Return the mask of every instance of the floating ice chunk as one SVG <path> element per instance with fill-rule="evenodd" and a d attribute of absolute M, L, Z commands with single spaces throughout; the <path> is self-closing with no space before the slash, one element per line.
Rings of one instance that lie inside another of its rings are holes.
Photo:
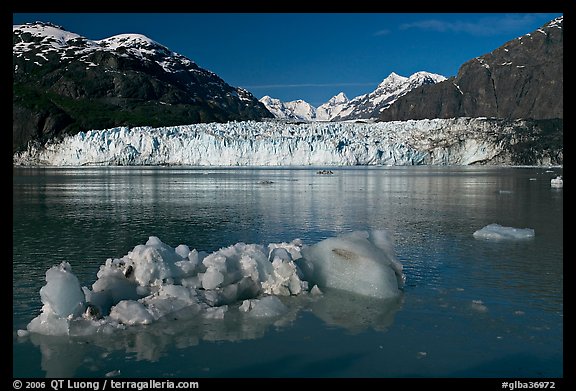
<path fill-rule="evenodd" d="M 146 286 L 159 286 L 168 279 L 172 277 L 172 274 L 169 266 L 163 256 L 164 255 L 169 255 L 162 249 L 155 246 L 146 244 L 147 245 L 137 245 L 127 256 L 128 260 L 133 268 L 133 274 L 136 281 L 139 285 Z"/>
<path fill-rule="evenodd" d="M 196 291 L 180 285 L 173 285 L 172 284 L 162 286 L 157 293 L 148 296 L 140 300 L 140 301 L 145 307 L 148 313 L 150 313 L 155 320 L 178 313 L 182 310 L 186 310 L 190 314 L 195 314 L 201 311 L 202 308 L 196 295 Z"/>
<path fill-rule="evenodd" d="M 151 313 L 147 311 L 146 307 L 141 302 L 130 300 L 123 300 L 113 307 L 112 308 L 110 314 L 110 318 L 127 325 L 148 324 L 152 323 L 154 319 Z"/>
<path fill-rule="evenodd" d="M 225 314 L 228 309 L 228 305 L 223 305 L 225 306 L 207 308 L 203 316 L 207 319 L 223 319 Z"/>
<path fill-rule="evenodd" d="M 27 332 L 51 335 L 86 336 L 96 334 L 108 335 L 116 330 L 135 325 L 146 325 L 161 319 L 223 319 L 229 306 L 241 303 L 239 310 L 257 318 L 282 316 L 289 312 L 287 306 L 277 296 L 300 295 L 309 291 L 314 296 L 322 295 L 323 287 L 333 287 L 379 298 L 397 294 L 403 282 L 402 265 L 393 258 L 391 240 L 384 231 L 350 233 L 307 248 L 298 239 L 288 243 L 272 243 L 267 246 L 239 243 L 208 254 L 194 250 L 185 245 L 172 248 L 153 235 L 145 243 L 138 245 L 121 258 L 109 259 L 99 268 L 96 281 L 89 287 L 81 287 L 67 262 L 51 268 L 46 272 L 46 284 L 40 291 L 43 304 L 42 313 L 27 324 Z M 308 258 L 303 257 L 305 248 Z"/>
<path fill-rule="evenodd" d="M 488 307 L 481 301 L 483 300 L 472 300 L 471 308 L 479 312 L 486 312 L 488 311 Z"/>
<path fill-rule="evenodd" d="M 323 294 L 323 292 L 319 289 L 317 285 L 315 285 L 311 288 L 310 293 L 311 294 L 315 296 L 318 296 Z"/>
<path fill-rule="evenodd" d="M 281 315 L 288 311 L 288 309 L 277 296 L 265 296 L 264 298 L 258 299 L 249 300 L 249 304 L 243 303 L 244 307 L 242 311 L 248 312 L 251 316 L 260 317 L 273 317 Z M 246 311 L 246 307 L 249 309 Z"/>
<path fill-rule="evenodd" d="M 190 248 L 186 245 L 182 244 L 178 246 L 175 249 L 176 254 L 183 258 L 187 258 L 190 252 Z"/>
<path fill-rule="evenodd" d="M 522 228 L 505 227 L 495 223 L 486 226 L 481 229 L 474 232 L 473 235 L 476 239 L 499 240 L 515 240 L 530 239 L 535 236 L 535 230 L 528 228 Z"/>
<path fill-rule="evenodd" d="M 53 313 L 43 308 L 43 312 L 38 316 L 33 319 L 27 326 L 27 330 L 31 332 L 47 335 L 60 336 L 69 335 L 69 323 L 68 319 L 57 316 Z"/>
<path fill-rule="evenodd" d="M 326 239 L 312 246 L 304 248 L 302 253 L 305 260 L 302 264 L 304 273 L 309 283 L 316 284 L 321 288 L 328 287 L 357 293 L 363 295 L 378 298 L 386 298 L 398 296 L 404 283 L 404 277 L 401 264 L 395 260 L 390 239 L 385 231 L 375 231 L 369 232 L 361 231 Z"/>
<path fill-rule="evenodd" d="M 87 302 L 96 307 L 101 314 L 108 314 L 112 306 L 125 299 L 136 300 L 142 296 L 138 291 L 138 286 L 136 282 L 126 277 L 123 268 L 124 265 L 109 259 L 104 266 L 101 266 L 98 275 L 99 278 L 93 283 L 92 290 L 86 287 L 82 288 Z"/>
<path fill-rule="evenodd" d="M 252 300 L 250 300 L 246 299 L 248 300 L 243 300 L 242 304 L 240 305 L 239 310 L 242 312 L 248 312 L 252 307 Z"/>
<path fill-rule="evenodd" d="M 85 306 L 85 296 L 80 286 L 78 279 L 71 271 L 71 265 L 67 262 L 63 262 L 58 266 L 54 266 L 45 273 L 47 284 L 40 289 L 40 295 L 47 312 L 50 312 L 59 317 L 63 318 L 80 316 L 84 312 Z"/>
<path fill-rule="evenodd" d="M 557 176 L 556 178 L 551 179 L 551 187 L 553 187 L 558 188 L 563 187 L 563 180 L 561 176 Z"/>
<path fill-rule="evenodd" d="M 199 264 L 200 260 L 200 255 L 198 251 L 194 250 L 190 251 L 187 246 L 181 245 L 176 248 L 176 252 L 180 255 L 186 253 L 186 250 L 182 250 L 183 246 L 187 249 L 187 255 L 182 257 L 184 258 L 174 263 L 175 268 L 174 273 L 175 277 L 186 278 L 194 274 Z"/>
<path fill-rule="evenodd" d="M 269 275 L 268 280 L 263 283 L 262 286 L 264 293 L 287 296 L 292 294 L 295 295 L 308 290 L 308 283 L 301 280 L 302 274 L 300 270 L 293 260 L 291 254 L 286 248 L 274 247 L 270 252 L 269 257 L 273 267 L 273 272 Z"/>
<path fill-rule="evenodd" d="M 224 281 L 224 275 L 214 267 L 209 267 L 203 275 L 202 278 L 202 287 L 205 289 L 214 289 L 220 286 Z M 225 269 L 223 272 L 225 273 Z"/>

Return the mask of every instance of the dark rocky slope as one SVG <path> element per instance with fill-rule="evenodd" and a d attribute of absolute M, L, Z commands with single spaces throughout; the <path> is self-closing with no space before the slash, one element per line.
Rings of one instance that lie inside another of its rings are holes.
<path fill-rule="evenodd" d="M 491 117 L 507 119 L 563 119 L 563 17 L 558 17 L 535 31 L 508 42 L 490 53 L 473 59 L 462 65 L 457 75 L 437 84 L 426 85 L 409 92 L 383 111 L 380 117 L 382 121 L 436 118 L 471 117 Z"/>
<path fill-rule="evenodd" d="M 248 91 L 230 86 L 214 73 L 203 69 L 193 62 L 144 36 L 136 34 L 124 34 L 97 41 L 93 41 L 50 24 L 38 23 L 13 26 L 13 152 L 24 149 L 30 140 L 42 144 L 49 139 L 92 129 L 100 129 L 118 126 L 164 126 L 206 122 L 271 118 L 272 114 Z"/>

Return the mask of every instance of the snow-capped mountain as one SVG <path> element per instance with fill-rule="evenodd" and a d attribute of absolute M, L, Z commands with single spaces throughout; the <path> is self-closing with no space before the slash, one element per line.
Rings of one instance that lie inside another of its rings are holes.
<path fill-rule="evenodd" d="M 325 103 L 319 106 L 316 110 L 316 120 L 324 121 L 328 121 L 336 117 L 346 106 L 349 102 L 348 97 L 342 92 L 333 97 Z"/>
<path fill-rule="evenodd" d="M 281 100 L 267 96 L 263 96 L 260 100 L 273 115 L 278 119 L 283 119 L 305 121 L 311 121 L 316 119 L 316 108 L 304 100 L 298 100 L 286 102 L 282 102 Z"/>
<path fill-rule="evenodd" d="M 377 119 L 381 112 L 388 107 L 400 97 L 413 90 L 424 85 L 433 84 L 446 80 L 445 76 L 427 72 L 421 71 L 415 73 L 409 77 L 403 77 L 393 72 L 380 83 L 374 91 L 357 97 L 351 100 L 342 92 L 317 108 L 302 100 L 286 102 L 266 96 L 260 100 L 277 119 L 294 119 L 308 121 L 342 121 L 362 119 Z"/>
<path fill-rule="evenodd" d="M 335 120 L 371 119 L 378 118 L 381 112 L 395 102 L 398 98 L 415 89 L 424 85 L 433 84 L 446 80 L 444 76 L 423 71 L 415 73 L 408 77 L 401 76 L 393 72 L 382 81 L 373 92 L 359 96 L 353 99 L 335 116 L 330 119 Z"/>
<path fill-rule="evenodd" d="M 527 118 L 542 119 L 563 118 L 563 18 L 561 15 L 532 32 L 507 42 L 491 52 L 469 60 L 461 66 L 456 76 L 442 82 L 425 86 L 418 90 L 405 94 L 381 114 L 380 119 L 386 121 L 405 120 L 429 118 L 478 117 L 491 117 L 515 119 Z"/>
<path fill-rule="evenodd" d="M 160 126 L 203 122 L 271 118 L 271 113 L 251 93 L 241 88 L 232 87 L 214 73 L 200 67 L 196 63 L 141 34 L 122 34 L 99 40 L 91 40 L 49 23 L 37 22 L 23 25 L 13 25 L 13 150 L 21 149 L 32 139 L 43 142 L 52 137 L 87 129 L 124 125 L 147 125 Z"/>
<path fill-rule="evenodd" d="M 453 118 L 412 121 L 399 121 L 368 123 L 346 122 L 308 122 L 297 124 L 277 120 L 218 123 L 205 123 L 161 128 L 141 127 L 134 128 L 118 127 L 112 129 L 83 132 L 47 144 L 43 147 L 30 146 L 28 150 L 13 156 L 13 165 L 54 165 L 58 166 L 113 165 L 183 165 L 204 166 L 375 165 L 459 165 L 482 164 L 515 165 L 558 165 L 563 163 L 563 145 L 556 141 L 562 134 L 562 123 L 557 121 L 507 120 L 479 118 Z"/>

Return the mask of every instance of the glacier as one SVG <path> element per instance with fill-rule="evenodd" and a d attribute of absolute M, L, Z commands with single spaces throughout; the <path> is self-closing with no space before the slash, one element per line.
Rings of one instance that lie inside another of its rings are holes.
<path fill-rule="evenodd" d="M 526 120 L 505 120 L 486 118 L 450 118 L 367 123 L 359 122 L 320 122 L 294 123 L 279 120 L 208 123 L 161 127 L 117 127 L 108 129 L 84 131 L 41 145 L 30 143 L 26 150 L 13 155 L 13 165 L 84 166 L 167 165 L 194 166 L 331 166 L 376 165 L 394 166 L 405 165 L 465 165 L 478 164 L 521 165 L 525 163 L 516 161 L 514 144 L 537 140 L 538 130 Z M 538 153 L 536 165 L 557 164 L 553 158 L 561 152 Z"/>

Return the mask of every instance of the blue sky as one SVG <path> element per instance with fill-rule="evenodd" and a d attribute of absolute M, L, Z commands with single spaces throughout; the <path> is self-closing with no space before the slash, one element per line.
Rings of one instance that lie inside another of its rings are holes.
<path fill-rule="evenodd" d="M 286 101 L 302 98 L 316 107 L 342 91 L 350 98 L 372 91 L 391 71 L 406 76 L 422 70 L 453 77 L 465 61 L 493 50 L 510 40 L 534 30 L 561 14 L 556 13 L 290 13 L 44 13 L 13 13 L 13 24 L 37 21 L 52 22 L 89 39 L 100 39 L 123 33 L 141 33 L 194 61 L 200 66 L 214 72 L 231 85 L 247 88 L 258 98 L 267 95 Z"/>

